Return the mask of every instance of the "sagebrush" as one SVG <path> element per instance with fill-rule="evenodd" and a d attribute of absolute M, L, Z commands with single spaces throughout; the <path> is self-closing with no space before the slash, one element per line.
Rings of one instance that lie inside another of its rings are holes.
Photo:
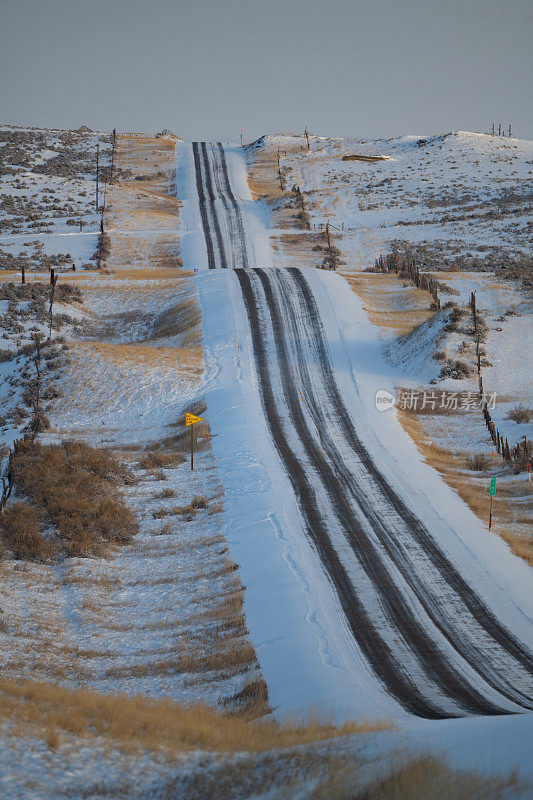
<path fill-rule="evenodd" d="M 83 556 L 102 555 L 109 544 L 123 544 L 129 542 L 138 530 L 137 519 L 124 500 L 119 485 L 133 482 L 133 476 L 112 454 L 81 442 L 69 440 L 57 445 L 44 445 L 27 439 L 18 445 L 13 461 L 13 474 L 16 491 L 28 501 L 7 507 L 1 519 L 1 528 L 4 541 L 16 557 L 41 560 L 56 555 Z M 46 542 L 41 534 L 46 528 L 47 534 Z"/>

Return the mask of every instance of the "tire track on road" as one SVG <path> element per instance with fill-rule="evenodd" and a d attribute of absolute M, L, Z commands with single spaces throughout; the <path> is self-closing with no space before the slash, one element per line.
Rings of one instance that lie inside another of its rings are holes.
<path fill-rule="evenodd" d="M 494 616 L 438 546 L 424 524 L 385 479 L 360 438 L 336 382 L 320 313 L 311 287 L 299 268 L 271 271 L 249 269 L 248 246 L 242 210 L 232 189 L 223 144 L 194 143 L 193 148 L 198 196 L 210 268 L 234 266 L 250 326 L 253 354 L 263 410 L 277 451 L 295 493 L 307 531 L 337 595 L 350 630 L 366 660 L 388 692 L 412 714 L 434 719 L 471 714 L 495 715 L 513 712 L 497 703 L 497 694 L 520 707 L 533 708 L 531 698 L 502 674 L 500 650 L 532 676 L 531 655 Z M 461 602 L 480 631 L 463 637 L 449 610 L 456 611 Z M 331 421 L 337 434 L 324 430 L 322 402 L 326 398 L 336 417 Z M 351 470 L 343 452 L 349 449 L 364 472 Z M 453 598 L 431 583 L 430 564 L 434 569 L 433 580 L 441 580 L 453 593 Z M 370 594 L 354 584 L 355 573 L 373 590 Z M 413 569 L 426 559 L 427 578 Z M 362 521 L 357 520 L 350 499 L 361 509 Z M 340 535 L 329 533 L 332 525 L 350 546 L 350 557 Z M 293 372 L 301 378 L 305 399 L 295 381 Z M 395 541 L 396 527 L 401 523 L 402 540 Z M 385 509 L 390 531 L 378 511 Z M 318 370 L 309 372 L 311 360 Z M 477 688 L 478 675 L 483 691 Z"/>
<path fill-rule="evenodd" d="M 213 243 L 209 224 L 205 193 L 203 183 L 200 159 L 198 146 L 199 142 L 193 142 L 192 145 L 195 170 L 195 175 L 198 198 L 203 231 L 206 244 L 208 263 L 208 267 L 211 269 L 216 267 Z"/>
<path fill-rule="evenodd" d="M 340 393 L 332 369 L 321 320 L 314 296 L 306 279 L 299 269 L 291 267 L 288 271 L 293 278 L 299 299 L 298 307 L 305 309 L 312 331 L 312 337 L 318 352 L 322 373 L 322 385 L 337 416 L 346 441 L 375 484 L 377 490 L 402 520 L 416 543 L 435 567 L 445 581 L 461 599 L 468 611 L 483 630 L 512 658 L 516 660 L 529 676 L 533 677 L 533 660 L 531 655 L 495 617 L 438 546 L 425 525 L 409 508 L 380 472 L 358 435 L 352 420 Z M 420 601 L 428 605 L 426 609 L 433 619 L 435 612 L 435 604 L 428 604 L 422 595 L 421 588 L 415 586 L 414 577 L 409 570 L 409 565 L 399 559 L 391 547 L 386 532 L 374 517 L 374 528 L 383 546 L 394 560 Z M 481 651 L 473 654 L 468 652 L 468 643 L 462 641 L 442 614 L 440 622 L 433 620 L 454 647 L 476 670 L 475 657 L 484 657 Z M 533 710 L 532 698 L 517 691 L 506 690 L 500 685 L 493 685 L 486 672 L 482 674 L 487 683 L 513 701 Z M 357 500 L 362 502 L 372 517 L 372 510 L 361 494 L 350 480 Z"/>
<path fill-rule="evenodd" d="M 207 146 L 206 142 L 200 142 L 201 153 L 204 168 L 205 184 L 206 191 L 213 222 L 220 260 L 220 267 L 227 268 L 227 259 L 216 204 L 216 197 L 213 188 L 213 184 L 211 172 L 211 168 L 207 152 Z"/>
<path fill-rule="evenodd" d="M 291 324 L 283 316 L 271 283 L 271 274 L 260 269 L 254 271 L 262 285 L 274 335 L 276 352 L 283 383 L 284 403 L 292 425 L 297 433 L 310 464 L 317 473 L 331 501 L 332 508 L 354 552 L 378 595 L 390 623 L 410 649 L 429 681 L 434 683 L 444 694 L 469 713 L 497 715 L 507 712 L 482 696 L 453 666 L 412 611 L 402 594 L 396 586 L 379 553 L 357 519 L 340 484 L 339 478 L 329 462 L 327 456 L 317 443 L 307 424 L 290 369 L 290 359 L 283 331 Z M 259 365 L 259 380 L 262 381 L 269 368 L 268 361 Z M 327 566 L 331 578 L 336 586 L 336 572 L 330 561 Z M 313 387 L 309 384 L 305 387 L 308 394 L 308 400 L 313 401 Z M 315 416 L 320 426 L 321 422 L 319 412 L 315 408 Z M 298 470 L 304 471 L 304 466 L 300 460 Z"/>
<path fill-rule="evenodd" d="M 364 606 L 354 592 L 348 576 L 335 550 L 332 546 L 323 521 L 318 512 L 315 492 L 309 482 L 284 433 L 268 369 L 268 357 L 265 349 L 257 305 L 248 271 L 237 269 L 236 274 L 241 288 L 249 322 L 263 408 L 275 445 L 300 504 L 303 516 L 314 544 L 325 568 L 335 586 L 339 599 L 351 631 L 372 668 L 390 693 L 409 711 L 415 715 L 431 719 L 441 719 L 450 716 L 422 695 L 416 686 L 408 677 L 384 640 L 374 628 Z"/>

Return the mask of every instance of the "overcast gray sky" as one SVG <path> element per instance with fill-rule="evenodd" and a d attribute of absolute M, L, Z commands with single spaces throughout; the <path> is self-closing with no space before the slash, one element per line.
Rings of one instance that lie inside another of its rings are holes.
<path fill-rule="evenodd" d="M 148 131 L 170 128 L 185 139 L 204 138 L 238 139 L 242 131 L 247 141 L 265 132 L 302 131 L 307 124 L 312 132 L 328 135 L 371 137 L 416 133 L 428 134 L 460 129 L 488 132 L 491 122 L 512 123 L 517 135 L 533 139 L 533 105 L 531 96 L 533 5 L 525 0 L 161 0 L 0 0 L 0 121 L 14 124 L 69 128 L 85 124 L 94 129 Z"/>

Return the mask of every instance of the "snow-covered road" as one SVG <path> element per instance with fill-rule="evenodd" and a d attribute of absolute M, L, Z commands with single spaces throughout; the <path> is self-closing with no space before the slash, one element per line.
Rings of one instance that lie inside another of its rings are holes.
<path fill-rule="evenodd" d="M 186 242 L 183 266 L 200 270 L 231 267 L 198 277 L 208 369 L 207 404 L 215 451 L 225 488 L 228 535 L 247 587 L 247 619 L 273 703 L 286 712 L 300 706 L 342 704 L 347 714 L 402 715 L 402 711 L 429 718 L 517 712 L 533 708 L 533 669 L 527 643 L 532 637 L 531 608 L 527 609 L 527 567 L 487 535 L 478 520 L 426 465 L 420 463 L 393 415 L 372 412 L 371 395 L 374 388 L 389 388 L 379 348 L 358 302 L 338 276 L 313 270 L 271 269 L 261 205 L 250 200 L 243 159 L 237 149 L 203 143 L 178 146 L 178 184 L 185 211 Z"/>

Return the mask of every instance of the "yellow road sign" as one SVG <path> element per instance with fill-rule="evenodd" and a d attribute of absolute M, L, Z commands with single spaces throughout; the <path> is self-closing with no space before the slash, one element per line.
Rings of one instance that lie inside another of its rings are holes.
<path fill-rule="evenodd" d="M 186 412 L 186 416 L 185 420 L 186 426 L 189 426 L 201 421 L 204 419 L 200 417 L 195 415 L 188 412 Z"/>

